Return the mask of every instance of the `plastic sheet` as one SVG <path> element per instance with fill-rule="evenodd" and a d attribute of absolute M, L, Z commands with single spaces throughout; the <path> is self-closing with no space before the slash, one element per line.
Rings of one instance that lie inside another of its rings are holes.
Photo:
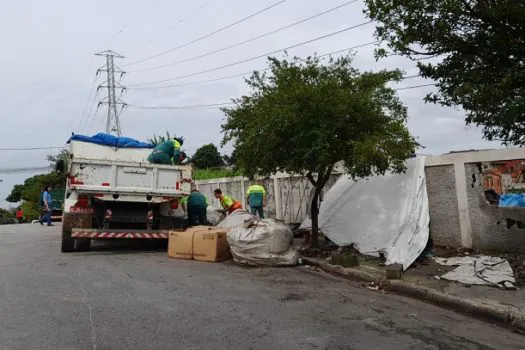
<path fill-rule="evenodd" d="M 225 219 L 225 215 L 222 212 L 222 211 L 215 208 L 211 206 L 207 206 L 207 220 L 212 226 L 216 226 Z"/>
<path fill-rule="evenodd" d="M 424 167 L 426 159 L 418 157 L 407 160 L 407 171 L 403 174 L 390 174 L 352 181 L 347 175 L 342 175 L 336 183 L 328 190 L 320 207 L 319 222 L 320 230 L 330 239 L 339 246 L 347 246 L 352 245 L 362 254 L 378 257 L 380 252 L 384 254 L 388 265 L 396 263 L 402 264 L 404 271 L 414 262 L 424 249 L 427 243 L 429 235 L 429 210 Z M 311 221 L 307 220 L 301 225 L 301 229 L 307 229 L 311 227 Z"/>
<path fill-rule="evenodd" d="M 519 193 L 507 193 L 509 194 L 505 194 L 500 197 L 498 206 L 501 207 L 517 207 L 524 208 L 525 206 L 525 194 Z"/>
<path fill-rule="evenodd" d="M 488 285 L 497 286 L 504 289 L 514 289 L 516 282 L 512 268 L 507 260 L 501 258 L 481 255 L 481 256 L 456 257 L 448 258 L 435 258 L 438 264 L 449 266 L 458 266 L 456 269 L 441 276 L 442 279 L 473 285 Z"/>
<path fill-rule="evenodd" d="M 155 147 L 148 143 L 141 142 L 131 138 L 127 137 L 117 137 L 113 135 L 103 133 L 99 133 L 93 136 L 77 135 L 73 135 L 68 142 L 72 140 L 85 142 L 108 146 L 119 148 L 143 148 L 150 149 Z"/>

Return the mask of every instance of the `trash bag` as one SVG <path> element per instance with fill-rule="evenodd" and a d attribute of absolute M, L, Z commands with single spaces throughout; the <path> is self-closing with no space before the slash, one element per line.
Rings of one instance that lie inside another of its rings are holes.
<path fill-rule="evenodd" d="M 217 225 L 217 227 L 222 228 L 231 228 L 244 224 L 245 221 L 250 220 L 256 219 L 256 217 L 244 209 L 238 209 L 229 215 L 221 222 Z"/>
<path fill-rule="evenodd" d="M 216 226 L 226 218 L 225 214 L 219 209 L 217 209 L 211 206 L 207 206 L 207 220 L 212 226 Z"/>
<path fill-rule="evenodd" d="M 499 200 L 499 207 L 521 207 L 521 208 L 525 207 L 525 194 L 519 193 L 509 193 L 501 196 Z"/>
<path fill-rule="evenodd" d="M 293 234 L 289 227 L 282 222 L 271 219 L 251 219 L 243 224 L 234 227 L 229 230 L 227 234 L 227 238 L 234 261 L 240 264 L 254 266 L 292 266 L 297 264 L 299 260 L 299 254 L 292 248 L 293 238 Z"/>

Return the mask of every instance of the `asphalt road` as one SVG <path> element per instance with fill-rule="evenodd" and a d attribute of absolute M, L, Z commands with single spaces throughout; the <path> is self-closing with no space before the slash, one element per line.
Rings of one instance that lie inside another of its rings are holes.
<path fill-rule="evenodd" d="M 0 349 L 302 349 L 525 349 L 525 338 L 507 329 L 413 300 L 393 295 L 388 295 L 355 286 L 335 278 L 306 272 L 300 268 L 243 268 L 230 263 L 202 263 L 169 259 L 164 252 L 133 249 L 122 245 L 101 245 L 96 252 L 63 254 L 59 250 L 59 229 L 30 225 L 0 226 Z"/>

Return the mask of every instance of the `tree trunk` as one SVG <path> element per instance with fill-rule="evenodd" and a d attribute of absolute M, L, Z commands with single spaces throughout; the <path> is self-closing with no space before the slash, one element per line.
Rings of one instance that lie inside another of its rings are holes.
<path fill-rule="evenodd" d="M 314 195 L 312 199 L 311 206 L 311 213 L 310 211 L 311 221 L 312 225 L 311 230 L 310 247 L 319 247 L 319 222 L 318 218 L 319 214 L 319 199 L 320 193 L 322 189 L 318 184 L 315 188 Z"/>

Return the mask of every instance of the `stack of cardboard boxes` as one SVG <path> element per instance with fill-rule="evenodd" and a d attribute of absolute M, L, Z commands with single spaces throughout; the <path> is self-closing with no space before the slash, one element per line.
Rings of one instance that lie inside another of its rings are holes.
<path fill-rule="evenodd" d="M 171 231 L 169 235 L 168 250 L 168 255 L 170 258 L 191 260 L 217 262 L 231 259 L 231 254 L 227 239 L 227 230 L 225 229 L 203 226 L 190 227 L 185 231 Z"/>

